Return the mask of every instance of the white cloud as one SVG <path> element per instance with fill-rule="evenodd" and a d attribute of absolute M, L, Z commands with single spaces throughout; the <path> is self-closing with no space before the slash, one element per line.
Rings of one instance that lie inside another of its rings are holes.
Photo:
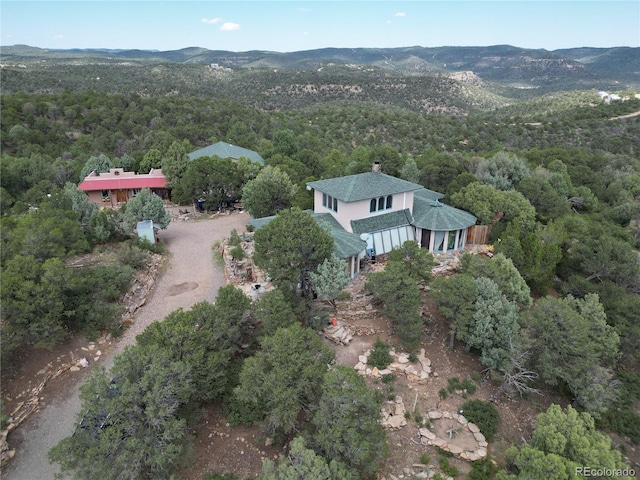
<path fill-rule="evenodd" d="M 240 29 L 240 25 L 236 23 L 230 22 L 225 22 L 220 28 L 221 31 L 235 31 Z"/>
<path fill-rule="evenodd" d="M 53 40 L 61 40 L 65 38 L 63 34 L 58 34 L 53 36 Z"/>
<path fill-rule="evenodd" d="M 398 12 L 394 15 L 397 17 L 405 17 L 406 15 L 406 13 L 404 12 Z"/>
<path fill-rule="evenodd" d="M 223 19 L 219 18 L 213 18 L 209 19 L 205 18 L 202 18 L 201 21 L 203 23 L 210 24 L 214 24 L 218 23 Z"/>
<path fill-rule="evenodd" d="M 391 20 L 387 20 L 386 23 L 388 24 L 392 24 L 392 21 Z"/>

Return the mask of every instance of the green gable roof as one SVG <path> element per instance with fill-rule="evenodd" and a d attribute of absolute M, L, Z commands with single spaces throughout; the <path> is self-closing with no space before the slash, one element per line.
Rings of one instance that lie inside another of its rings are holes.
<path fill-rule="evenodd" d="M 442 231 L 463 229 L 475 224 L 477 219 L 469 213 L 439 202 L 438 199 L 434 199 L 432 194 L 436 192 L 434 192 L 425 189 L 414 192 L 413 219 L 412 225 L 425 229 Z"/>
<path fill-rule="evenodd" d="M 337 257 L 342 259 L 349 258 L 360 253 L 366 249 L 367 245 L 365 241 L 361 239 L 358 235 L 347 232 L 342 227 L 332 215 L 328 213 L 315 213 L 311 210 L 304 210 L 310 214 L 319 225 L 328 227 L 329 233 L 334 240 L 334 247 L 333 252 Z M 248 223 L 257 229 L 269 223 L 275 216 L 251 219 Z"/>
<path fill-rule="evenodd" d="M 424 188 L 420 185 L 378 172 L 369 172 L 365 173 L 330 179 L 311 182 L 307 183 L 307 186 L 345 202 L 353 202 L 378 197 L 423 189 Z"/>
<path fill-rule="evenodd" d="M 388 213 L 350 221 L 354 233 L 358 234 L 375 232 L 388 229 L 402 226 L 411 225 L 413 220 L 409 209 L 404 209 L 406 210 L 395 211 Z"/>
<path fill-rule="evenodd" d="M 241 157 L 247 157 L 252 161 L 264 165 L 264 160 L 257 152 L 241 147 L 235 146 L 231 144 L 223 142 L 219 142 L 187 154 L 190 160 L 205 156 L 217 156 L 221 158 L 229 158 L 238 159 Z"/>

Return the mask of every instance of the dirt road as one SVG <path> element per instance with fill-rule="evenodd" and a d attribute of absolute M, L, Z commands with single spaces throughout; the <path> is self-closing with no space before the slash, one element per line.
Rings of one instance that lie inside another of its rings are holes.
<path fill-rule="evenodd" d="M 217 241 L 228 237 L 233 228 L 242 233 L 249 218 L 247 214 L 233 214 L 212 219 L 203 219 L 172 222 L 167 229 L 159 233 L 159 237 L 171 252 L 164 271 L 159 277 L 147 302 L 136 314 L 134 323 L 118 340 L 114 348 L 103 356 L 99 362 L 109 369 L 113 363 L 113 357 L 129 345 L 135 343 L 135 337 L 154 321 L 161 320 L 172 311 L 180 308 L 187 309 L 201 301 L 214 301 L 219 287 L 225 285 L 223 272 L 214 267 L 211 246 Z M 58 441 L 72 433 L 76 416 L 81 407 L 78 395 L 82 376 L 73 377 L 69 371 L 66 378 L 59 378 L 54 381 L 69 382 L 68 394 L 49 400 L 42 410 L 34 414 L 12 434 L 10 441 L 17 450 L 16 455 L 2 474 L 4 480 L 53 480 L 58 468 L 48 462 L 47 453 Z"/>

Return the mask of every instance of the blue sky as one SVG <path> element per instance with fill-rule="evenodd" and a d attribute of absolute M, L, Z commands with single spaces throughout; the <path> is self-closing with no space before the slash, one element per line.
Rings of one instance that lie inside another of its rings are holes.
<path fill-rule="evenodd" d="M 516 0 L 502 1 L 466 0 L 362 1 L 237 1 L 147 0 L 112 1 L 94 0 L 70 1 L 1 0 L 0 5 L 0 45 L 24 44 L 45 48 L 98 48 L 171 50 L 194 46 L 217 50 L 243 51 L 262 50 L 286 52 L 328 47 L 479 46 L 508 44 L 520 47 L 553 49 L 576 47 L 640 46 L 640 0 L 566 1 Z"/>

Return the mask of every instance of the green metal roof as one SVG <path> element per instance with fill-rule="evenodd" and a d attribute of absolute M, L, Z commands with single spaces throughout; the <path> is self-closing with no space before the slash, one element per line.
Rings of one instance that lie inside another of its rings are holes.
<path fill-rule="evenodd" d="M 425 189 L 414 192 L 413 219 L 412 225 L 429 230 L 437 230 L 441 231 L 452 230 L 456 230 L 466 228 L 476 223 L 476 217 L 467 212 L 442 203 L 437 199 L 432 198 L 432 192 Z"/>
<path fill-rule="evenodd" d="M 353 202 L 378 197 L 422 189 L 424 188 L 420 185 L 378 172 L 369 172 L 365 173 L 330 179 L 311 182 L 307 183 L 307 186 L 345 202 Z"/>
<path fill-rule="evenodd" d="M 355 234 L 370 233 L 397 227 L 411 225 L 413 220 L 409 209 L 405 209 L 403 210 L 390 212 L 385 214 L 377 215 L 356 220 L 351 220 L 351 226 Z"/>
<path fill-rule="evenodd" d="M 339 258 L 344 259 L 358 254 L 366 249 L 367 245 L 365 241 L 361 239 L 358 235 L 350 233 L 343 229 L 336 219 L 330 213 L 315 213 L 311 210 L 304 210 L 309 213 L 320 226 L 327 225 L 330 234 L 334 240 L 334 247 L 333 252 Z M 269 223 L 275 216 L 251 219 L 248 223 L 257 229 Z"/>
<path fill-rule="evenodd" d="M 187 154 L 190 160 L 205 156 L 217 156 L 221 158 L 229 158 L 238 159 L 241 157 L 247 157 L 252 161 L 264 165 L 264 159 L 256 152 L 248 149 L 223 142 L 219 142 Z"/>

